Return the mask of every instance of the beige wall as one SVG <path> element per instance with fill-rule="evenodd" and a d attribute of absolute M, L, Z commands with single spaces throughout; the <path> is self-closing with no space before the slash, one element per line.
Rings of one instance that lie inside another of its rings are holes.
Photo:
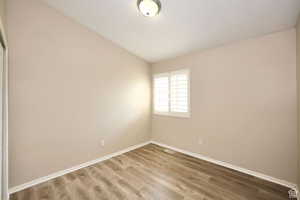
<path fill-rule="evenodd" d="M 82 163 L 148 140 L 150 135 L 150 71 L 148 64 L 59 13 L 44 4 L 39 0 L 8 0 L 7 13 L 10 54 L 9 95 L 9 120 L 10 186 L 15 186 L 52 173 L 69 168 Z M 105 139 L 105 147 L 100 146 L 102 139 Z"/>
<path fill-rule="evenodd" d="M 296 25 L 297 37 L 296 35 L 297 39 L 297 82 L 298 100 L 298 147 L 299 151 L 298 156 L 298 184 L 300 188 L 300 18 L 299 16 L 297 27 Z"/>
<path fill-rule="evenodd" d="M 295 52 L 296 44 L 295 29 L 286 31 L 255 39 L 244 41 L 214 49 L 194 53 L 159 63 L 153 64 L 153 73 L 165 72 L 173 69 L 191 68 L 191 95 L 192 117 L 188 119 L 176 118 L 161 116 L 154 116 L 152 123 L 152 134 L 154 140 L 183 149 L 198 153 L 219 160 L 295 183 L 297 182 L 297 122 L 296 81 L 296 56 Z M 202 146 L 197 143 L 200 137 L 203 142 Z"/>
<path fill-rule="evenodd" d="M 1 37 L 0 39 L 3 40 L 1 41 L 5 43 L 6 38 L 5 29 L 4 30 L 6 22 L 5 13 L 5 9 L 6 1 L 4 0 L 0 0 L 0 25 Z"/>
<path fill-rule="evenodd" d="M 3 23 L 5 16 L 5 0 L 0 0 L 0 14 L 1 20 Z"/>

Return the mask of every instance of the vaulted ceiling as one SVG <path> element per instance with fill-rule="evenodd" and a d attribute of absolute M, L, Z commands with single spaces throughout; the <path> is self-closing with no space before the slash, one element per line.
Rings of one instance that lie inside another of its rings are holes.
<path fill-rule="evenodd" d="M 295 26 L 300 7 L 300 0 L 161 0 L 162 6 L 161 13 L 157 16 L 152 18 L 144 17 L 137 9 L 136 0 L 44 0 L 50 5 L 63 12 L 64 14 L 73 18 L 80 23 L 95 31 L 101 35 L 138 56 L 150 62 L 155 62 L 191 52 L 197 50 L 215 47 L 221 45 L 234 41 L 250 38 L 290 28 Z"/>

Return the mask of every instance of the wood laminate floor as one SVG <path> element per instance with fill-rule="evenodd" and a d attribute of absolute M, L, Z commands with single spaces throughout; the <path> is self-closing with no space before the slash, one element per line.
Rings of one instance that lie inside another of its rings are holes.
<path fill-rule="evenodd" d="M 150 200 L 285 200 L 289 199 L 288 194 L 289 188 L 262 180 L 255 177 L 226 168 L 198 159 L 170 150 L 161 147 L 153 144 L 150 144 L 143 147 L 113 158 L 51 180 L 11 195 L 11 200 L 143 200 L 141 199 Z"/>

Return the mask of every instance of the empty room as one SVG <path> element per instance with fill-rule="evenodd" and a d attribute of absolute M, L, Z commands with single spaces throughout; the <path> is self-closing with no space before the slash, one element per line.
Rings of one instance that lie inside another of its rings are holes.
<path fill-rule="evenodd" d="M 0 0 L 0 200 L 290 200 L 300 200 L 300 0 L 187 0 L 24 0 Z"/>

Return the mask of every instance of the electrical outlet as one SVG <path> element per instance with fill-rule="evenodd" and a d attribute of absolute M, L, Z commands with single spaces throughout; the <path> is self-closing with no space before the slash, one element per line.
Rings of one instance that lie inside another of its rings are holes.
<path fill-rule="evenodd" d="M 200 137 L 198 140 L 198 144 L 201 145 L 203 144 L 203 141 Z"/>
<path fill-rule="evenodd" d="M 104 146 L 105 145 L 105 141 L 103 140 L 101 140 L 101 146 Z"/>

